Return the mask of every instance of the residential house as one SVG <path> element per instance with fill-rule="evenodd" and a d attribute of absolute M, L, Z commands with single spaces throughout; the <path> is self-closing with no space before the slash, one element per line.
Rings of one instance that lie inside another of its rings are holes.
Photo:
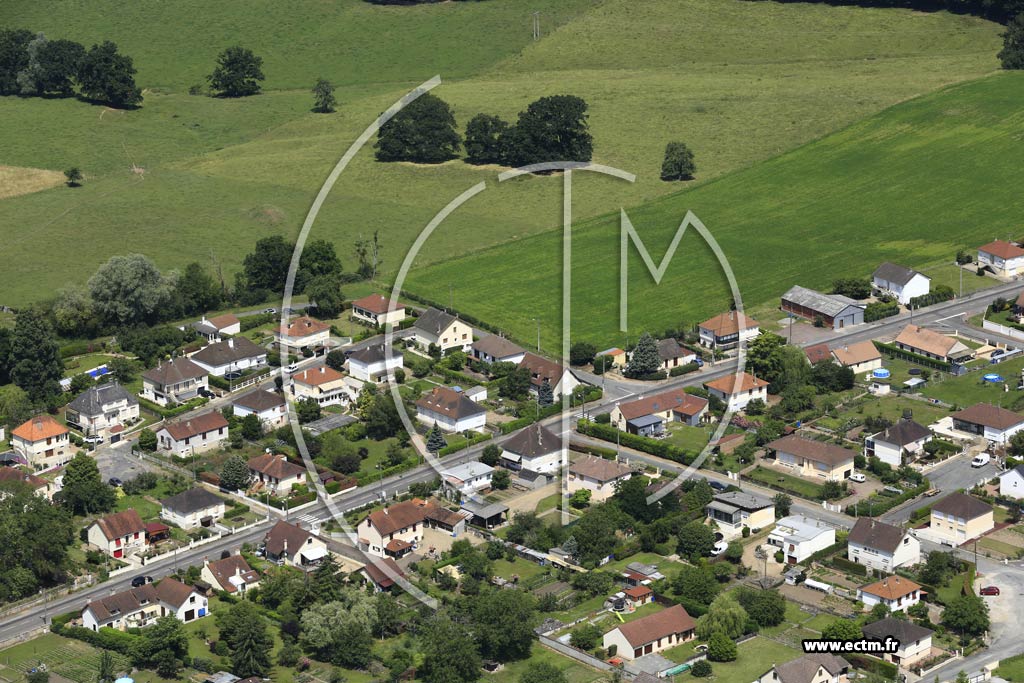
<path fill-rule="evenodd" d="M 286 401 L 283 395 L 258 388 L 232 400 L 232 413 L 240 419 L 252 414 L 257 416 L 265 430 L 273 430 L 288 423 Z"/>
<path fill-rule="evenodd" d="M 805 347 L 803 350 L 808 362 L 812 365 L 824 361 L 833 361 L 833 356 L 827 343 L 822 342 Z"/>
<path fill-rule="evenodd" d="M 667 373 L 674 368 L 684 366 L 695 361 L 697 357 L 696 353 L 682 346 L 675 338 L 657 340 L 656 344 L 658 352 L 662 365 L 662 369 Z"/>
<path fill-rule="evenodd" d="M 591 455 L 585 455 L 571 464 L 568 469 L 568 494 L 573 494 L 578 490 L 590 490 L 592 502 L 603 502 L 614 495 L 617 482 L 627 480 L 633 475 L 633 468 L 620 462 Z"/>
<path fill-rule="evenodd" d="M 777 547 L 783 551 L 786 564 L 799 564 L 815 553 L 835 544 L 835 528 L 823 521 L 800 515 L 791 515 L 777 521 L 768 538 L 768 544 Z"/>
<path fill-rule="evenodd" d="M 264 540 L 264 549 L 268 560 L 288 566 L 303 568 L 311 568 L 317 566 L 329 552 L 325 542 L 310 532 L 295 524 L 280 520 L 267 533 Z"/>
<path fill-rule="evenodd" d="M 52 496 L 55 491 L 55 487 L 53 483 L 43 478 L 27 472 L 17 467 L 5 466 L 0 466 L 0 501 L 8 495 L 2 489 L 9 489 L 17 485 L 27 486 L 38 495 L 52 501 Z"/>
<path fill-rule="evenodd" d="M 627 362 L 627 354 L 625 350 L 615 347 L 614 347 L 600 351 L 594 357 L 610 357 L 613 365 L 619 367 L 625 366 Z"/>
<path fill-rule="evenodd" d="M 91 387 L 79 395 L 68 404 L 65 413 L 67 423 L 79 429 L 86 435 L 110 436 L 114 427 L 122 427 L 139 418 L 139 401 L 116 381 Z M 115 437 L 121 430 L 118 429 L 112 433 Z"/>
<path fill-rule="evenodd" d="M 162 450 L 166 450 L 179 457 L 189 457 L 195 454 L 205 452 L 225 445 L 228 439 L 229 426 L 227 421 L 220 412 L 214 410 L 191 417 L 187 417 L 167 423 L 157 431 L 158 446 Z"/>
<path fill-rule="evenodd" d="M 292 375 L 290 386 L 295 401 L 308 400 L 316 401 L 320 406 L 339 405 L 346 405 L 355 398 L 352 388 L 346 380 L 345 374 L 327 366 L 320 366 L 315 368 L 307 369 Z"/>
<path fill-rule="evenodd" d="M 162 519 L 183 529 L 191 529 L 203 526 L 211 526 L 215 521 L 223 519 L 226 507 L 225 500 L 202 487 L 194 487 L 160 501 L 162 506 L 160 515 Z"/>
<path fill-rule="evenodd" d="M 743 371 L 738 377 L 732 374 L 704 383 L 704 387 L 708 390 L 710 394 L 722 400 L 730 411 L 743 410 L 753 399 L 759 399 L 767 403 L 768 397 L 767 387 L 769 383 Z"/>
<path fill-rule="evenodd" d="M 475 386 L 465 389 L 464 392 L 465 396 L 477 404 L 487 400 L 488 395 L 486 386 Z"/>
<path fill-rule="evenodd" d="M 990 442 L 997 444 L 1006 444 L 1014 434 L 1024 429 L 1024 416 L 1009 410 L 986 403 L 979 403 L 952 414 L 953 429 L 977 436 L 982 436 Z"/>
<path fill-rule="evenodd" d="M 204 316 L 198 321 L 190 324 L 189 326 L 210 342 L 220 342 L 225 336 L 238 335 L 241 331 L 241 324 L 239 318 L 233 314 L 228 313 L 222 315 L 213 317 L 208 319 Z M 178 329 L 187 329 L 183 326 Z"/>
<path fill-rule="evenodd" d="M 904 417 L 891 426 L 880 432 L 866 438 L 864 444 L 864 454 L 868 457 L 875 456 L 895 469 L 913 460 L 923 452 L 925 444 L 933 438 L 932 432 L 909 417 Z"/>
<path fill-rule="evenodd" d="M 436 387 L 416 401 L 417 420 L 432 427 L 435 423 L 442 431 L 453 433 L 472 431 L 482 432 L 486 425 L 486 409 L 468 398 L 461 392 L 445 387 Z"/>
<path fill-rule="evenodd" d="M 251 568 L 246 560 L 241 554 L 226 557 L 212 562 L 204 558 L 201 579 L 213 587 L 231 594 L 241 594 L 248 590 L 259 586 L 260 578 L 259 574 Z"/>
<path fill-rule="evenodd" d="M 483 337 L 471 345 L 471 356 L 485 363 L 507 362 L 518 364 L 522 361 L 526 353 L 525 349 L 503 337 L 491 334 Z"/>
<path fill-rule="evenodd" d="M 531 376 L 531 392 L 536 394 L 545 381 L 550 385 L 556 398 L 560 396 L 569 395 L 582 383 L 570 369 L 558 363 L 536 355 L 527 351 L 518 366 L 528 368 Z"/>
<path fill-rule="evenodd" d="M 890 262 L 884 262 L 873 272 L 872 283 L 875 288 L 895 298 L 900 304 L 909 305 L 912 298 L 929 294 L 931 279 L 919 272 Z"/>
<path fill-rule="evenodd" d="M 974 497 L 961 493 L 953 493 L 943 498 L 931 506 L 929 535 L 958 545 L 989 532 L 994 528 L 994 514 L 992 506 Z"/>
<path fill-rule="evenodd" d="M 375 592 L 383 592 L 390 591 L 398 584 L 398 580 L 407 578 L 406 574 L 391 556 L 370 560 L 360 571 L 373 587 L 374 585 Z"/>
<path fill-rule="evenodd" d="M 183 403 L 200 395 L 200 391 L 209 391 L 208 371 L 187 358 L 179 357 L 166 361 L 161 361 L 156 368 L 149 369 L 142 373 L 143 388 L 141 394 L 143 398 L 163 406 L 173 403 Z"/>
<path fill-rule="evenodd" d="M 1024 292 L 1022 292 L 1015 301 L 1012 310 L 1012 314 L 1016 322 L 1020 323 L 1024 318 Z"/>
<path fill-rule="evenodd" d="M 635 609 L 636 608 L 654 601 L 654 593 L 652 589 L 645 585 L 638 585 L 629 587 L 623 590 L 622 593 L 627 603 Z"/>
<path fill-rule="evenodd" d="M 443 486 L 446 492 L 454 498 L 471 497 L 478 493 L 491 487 L 491 480 L 494 468 L 478 461 L 469 461 L 448 469 L 442 470 L 440 474 Z"/>
<path fill-rule="evenodd" d="M 501 463 L 504 467 L 518 473 L 520 478 L 543 485 L 556 475 L 561 464 L 564 452 L 562 440 L 548 428 L 539 423 L 534 423 L 516 433 L 502 444 Z"/>
<path fill-rule="evenodd" d="M 33 417 L 12 430 L 11 439 L 14 452 L 23 459 L 25 463 L 39 470 L 52 468 L 68 463 L 74 456 L 74 450 L 71 443 L 69 430 L 49 414 L 41 414 Z"/>
<path fill-rule="evenodd" d="M 411 328 L 412 332 L 412 339 L 423 351 L 428 350 L 431 344 L 436 345 L 444 353 L 451 349 L 456 349 L 468 352 L 473 342 L 473 332 L 471 326 L 462 321 L 458 317 L 432 307 L 427 309 L 420 314 Z"/>
<path fill-rule="evenodd" d="M 907 325 L 894 340 L 894 344 L 902 350 L 949 363 L 960 363 L 970 359 L 974 356 L 974 351 L 955 338 L 915 325 Z"/>
<path fill-rule="evenodd" d="M 834 294 L 825 294 L 799 286 L 794 286 L 781 297 L 781 310 L 812 321 L 821 320 L 825 326 L 837 330 L 864 323 L 865 305 L 845 296 Z"/>
<path fill-rule="evenodd" d="M 742 342 L 746 342 L 760 334 L 759 323 L 746 315 L 733 310 L 713 317 L 703 322 L 698 325 L 699 339 L 700 344 L 706 347 L 720 351 L 724 351 L 736 348 Z"/>
<path fill-rule="evenodd" d="M 832 353 L 837 362 L 842 366 L 851 368 L 856 375 L 863 374 L 882 367 L 882 355 L 872 341 L 862 341 L 834 348 Z"/>
<path fill-rule="evenodd" d="M 848 537 L 847 559 L 879 571 L 890 573 L 901 567 L 907 567 L 920 563 L 920 544 L 917 538 L 902 528 L 890 525 L 870 517 L 861 517 L 856 522 Z"/>
<path fill-rule="evenodd" d="M 398 325 L 406 316 L 405 306 L 378 293 L 374 293 L 352 302 L 352 318 L 379 327 L 387 324 Z"/>
<path fill-rule="evenodd" d="M 265 453 L 248 459 L 248 467 L 254 484 L 259 483 L 261 489 L 267 489 L 272 493 L 278 495 L 287 495 L 294 486 L 304 484 L 306 480 L 306 469 L 299 465 L 289 462 L 284 454 Z"/>
<path fill-rule="evenodd" d="M 933 631 L 908 620 L 889 617 L 865 625 L 861 628 L 865 638 L 873 639 L 885 642 L 889 639 L 893 639 L 899 644 L 896 653 L 883 653 L 880 658 L 903 667 L 908 668 L 930 656 L 931 652 Z"/>
<path fill-rule="evenodd" d="M 708 519 L 715 523 L 724 537 L 733 538 L 741 535 L 744 527 L 754 530 L 764 529 L 775 522 L 775 505 L 771 499 L 761 495 L 739 491 L 729 491 L 715 494 L 712 501 L 707 507 Z"/>
<path fill-rule="evenodd" d="M 291 351 L 306 348 L 313 350 L 327 346 L 330 340 L 330 325 L 306 316 L 300 316 L 279 327 L 274 333 L 274 339 L 282 349 L 287 348 Z"/>
<path fill-rule="evenodd" d="M 1002 240 L 996 240 L 978 248 L 978 262 L 981 267 L 986 267 L 995 274 L 1004 277 L 1016 277 L 1024 267 L 1024 250 L 1018 245 Z"/>
<path fill-rule="evenodd" d="M 222 377 L 230 373 L 240 373 L 251 369 L 264 367 L 268 366 L 267 350 L 245 337 L 238 336 L 223 341 L 210 344 L 190 356 L 190 360 L 213 376 Z"/>
<path fill-rule="evenodd" d="M 107 627 L 122 631 L 132 628 L 143 628 L 151 625 L 161 617 L 170 615 L 186 624 L 209 614 L 208 600 L 193 588 L 173 578 L 165 578 L 157 584 L 148 584 L 96 599 L 87 604 L 81 615 L 83 627 L 92 631 Z"/>
<path fill-rule="evenodd" d="M 603 647 L 607 650 L 612 646 L 616 647 L 615 656 L 628 661 L 674 647 L 693 638 L 696 625 L 694 620 L 681 605 L 675 605 L 666 609 L 618 626 L 603 636 Z"/>
<path fill-rule="evenodd" d="M 189 623 L 208 614 L 209 610 L 208 599 L 193 588 L 173 578 L 164 578 L 155 586 L 157 595 L 163 607 L 167 610 L 167 614 L 175 616 L 175 618 L 184 623 Z"/>
<path fill-rule="evenodd" d="M 394 351 L 389 355 L 384 344 L 374 344 L 354 350 L 347 354 L 346 364 L 350 375 L 358 380 L 377 383 L 387 381 L 389 375 L 394 375 L 394 370 L 403 368 L 404 358 L 402 352 Z"/>
<path fill-rule="evenodd" d="M 805 477 L 829 480 L 841 480 L 849 478 L 854 470 L 854 458 L 856 454 L 852 451 L 827 442 L 805 438 L 794 434 L 786 436 L 766 444 L 765 448 L 776 453 L 776 464 L 789 468 L 799 475 Z"/>
<path fill-rule="evenodd" d="M 706 414 L 708 403 L 707 399 L 687 393 L 682 389 L 675 389 L 640 399 L 616 405 L 611 412 L 611 422 L 618 430 L 636 434 L 650 435 L 662 433 L 665 422 L 679 422 L 692 426 L 699 425 Z M 646 427 L 637 422 L 653 417 L 657 419 L 654 428 Z"/>
<path fill-rule="evenodd" d="M 757 679 L 754 683 L 846 683 L 850 664 L 844 659 L 836 655 L 815 653 L 806 655 L 781 664 L 774 664 L 771 669 Z"/>
<path fill-rule="evenodd" d="M 1024 463 L 1011 469 L 1005 471 L 999 475 L 999 495 L 1007 498 L 1020 499 L 1024 498 Z"/>
<path fill-rule="evenodd" d="M 431 501 L 414 498 L 410 500 L 396 503 L 388 507 L 369 513 L 357 527 L 359 548 L 378 557 L 390 557 L 398 559 L 413 551 L 423 539 L 423 531 L 428 528 L 438 528 L 454 536 L 464 533 L 466 526 L 466 517 L 446 509 Z"/>
<path fill-rule="evenodd" d="M 124 511 L 107 515 L 96 520 L 86 529 L 87 542 L 109 556 L 119 559 L 144 550 L 146 543 L 145 525 L 138 513 L 133 507 Z"/>
<path fill-rule="evenodd" d="M 908 578 L 896 575 L 892 575 L 874 583 L 858 588 L 857 597 L 864 605 L 865 610 L 869 610 L 877 604 L 885 604 L 891 612 L 904 610 L 920 602 L 923 592 L 920 585 Z"/>

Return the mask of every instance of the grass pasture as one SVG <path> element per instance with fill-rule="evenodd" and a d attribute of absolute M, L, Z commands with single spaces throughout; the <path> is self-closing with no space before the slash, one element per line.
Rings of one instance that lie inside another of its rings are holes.
<path fill-rule="evenodd" d="M 77 164 L 89 180 L 81 189 L 54 188 L 0 202 L 0 232 L 10 268 L 3 304 L 27 303 L 71 282 L 82 282 L 112 253 L 144 251 L 165 268 L 215 261 L 230 276 L 257 238 L 276 233 L 294 237 L 317 190 L 343 151 L 378 113 L 414 85 L 437 73 L 445 80 L 436 92 L 452 104 L 460 126 L 481 110 L 511 118 L 532 99 L 569 91 L 588 100 L 597 161 L 638 173 L 636 184 L 581 174 L 575 184 L 574 215 L 580 221 L 687 189 L 657 179 L 665 142 L 684 138 L 698 153 L 697 190 L 718 185 L 711 181 L 798 147 L 908 98 L 994 70 L 999 27 L 983 20 L 940 13 L 717 0 L 651 0 L 640 7 L 626 0 L 547 0 L 381 7 L 358 0 L 289 3 L 185 0 L 172 4 L 63 3 L 12 0 L 0 6 L 0 21 L 82 41 L 113 40 L 134 58 L 147 99 L 139 110 L 120 112 L 71 100 L 0 99 L 7 137 L 4 164 L 58 170 Z M 480 305 L 478 268 L 426 272 L 412 282 L 416 291 L 438 296 L 453 283 L 455 306 L 485 314 L 523 335 L 535 309 L 544 315 L 543 338 L 558 334 L 544 292 L 549 290 L 559 255 L 534 239 L 560 222 L 561 183 L 555 178 L 523 178 L 497 185 L 494 171 L 454 161 L 430 168 L 407 164 L 377 164 L 364 149 L 334 189 L 311 236 L 335 240 L 344 264 L 352 264 L 352 241 L 380 229 L 384 277 L 395 274 L 416 234 L 447 201 L 483 179 L 490 188 L 453 214 L 423 248 L 417 269 L 508 242 L 530 251 L 531 273 L 500 271 L 504 297 Z M 233 101 L 185 94 L 210 71 L 217 50 L 238 42 L 264 57 L 265 95 Z M 319 75 L 338 83 L 339 112 L 329 116 L 311 114 L 309 88 Z M 37 243 L 63 244 L 74 230 L 76 259 L 38 253 Z M 543 39 L 531 42 L 528 15 L 541 11 Z M 733 220 L 697 210 L 713 230 Z M 608 326 L 596 318 L 590 334 L 603 335 Z M 634 313 L 637 325 L 651 314 L 644 308 Z M 530 280 L 530 292 L 519 292 L 522 279 Z M 646 215 L 637 225 L 647 239 Z"/>

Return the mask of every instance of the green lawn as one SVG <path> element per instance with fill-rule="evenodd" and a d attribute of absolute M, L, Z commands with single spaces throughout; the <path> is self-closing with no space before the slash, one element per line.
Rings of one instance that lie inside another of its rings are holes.
<path fill-rule="evenodd" d="M 727 663 L 712 663 L 714 680 L 732 682 L 753 681 L 770 669 L 773 664 L 781 664 L 801 656 L 801 652 L 794 648 L 763 637 L 756 637 L 738 645 L 738 657 L 736 661 Z"/>
<path fill-rule="evenodd" d="M 545 497 L 538 502 L 535 511 L 538 515 L 554 509 L 560 509 L 560 504 L 562 500 L 562 493 L 556 493 Z"/>
<path fill-rule="evenodd" d="M 921 393 L 926 396 L 936 398 L 961 407 L 966 407 L 979 402 L 987 402 L 1010 409 L 1018 409 L 1024 401 L 1024 393 L 1016 390 L 1017 380 L 1024 365 L 1024 358 L 1019 357 L 1009 361 L 958 377 L 948 377 L 939 382 L 930 382 Z M 991 367 L 991 371 L 1001 375 L 1009 386 L 1010 392 L 1003 391 L 1003 383 L 990 383 L 982 381 L 982 377 Z"/>
<path fill-rule="evenodd" d="M 271 234 L 295 235 L 317 189 L 350 142 L 386 107 L 415 85 L 438 73 L 444 79 L 436 93 L 451 103 L 460 128 L 476 113 L 489 112 L 511 119 L 532 99 L 565 91 L 585 98 L 595 142 L 594 160 L 637 173 L 635 184 L 589 175 L 575 183 L 574 213 L 579 220 L 664 197 L 690 186 L 710 190 L 725 175 L 802 146 L 905 99 L 995 70 L 1001 27 L 978 18 L 898 10 L 722 0 L 649 0 L 640 7 L 628 0 L 550 0 L 381 6 L 358 0 L 275 2 L 269 0 L 122 4 L 112 0 L 83 3 L 11 0 L 0 5 L 0 22 L 88 43 L 111 39 L 133 58 L 146 99 L 141 109 L 121 113 L 71 100 L 3 98 L 0 109 L 11 144 L 5 145 L 5 164 L 59 170 L 78 164 L 87 176 L 79 189 L 60 187 L 2 201 L 0 219 L 8 270 L 5 304 L 25 304 L 69 283 L 81 283 L 110 255 L 141 247 L 164 268 L 216 261 L 230 278 L 256 239 Z M 379 229 L 383 235 L 383 280 L 395 274 L 417 233 L 448 200 L 483 179 L 490 190 L 450 217 L 426 245 L 416 267 L 445 261 L 455 255 L 539 234 L 559 225 L 561 184 L 556 178 L 524 178 L 498 185 L 493 168 L 475 168 L 456 160 L 430 169 L 410 164 L 380 164 L 364 149 L 334 189 L 311 236 L 336 241 L 343 264 L 353 263 L 353 242 Z M 264 59 L 265 95 L 231 100 L 185 94 L 211 71 L 217 51 L 235 43 L 250 47 Z M 501 324 L 524 336 L 550 283 L 535 272 L 557 263 L 557 250 L 533 262 L 531 294 L 523 296 L 507 277 L 490 315 L 514 302 Z M 688 185 L 665 183 L 657 178 L 665 143 L 681 138 L 697 151 L 698 177 Z M 452 282 L 455 307 L 479 306 L 496 287 L 478 291 L 479 267 L 450 280 L 417 278 L 416 288 L 439 297 Z M 311 114 L 310 85 L 321 75 L 338 84 L 339 112 L 330 116 Z M 698 201 L 694 207 L 716 232 L 726 225 L 747 237 L 756 231 Z M 754 195 L 773 198 L 740 213 L 784 225 L 790 217 L 771 215 L 777 193 L 744 183 Z M 72 225 L 77 236 L 74 260 L 37 250 L 40 243 L 64 244 Z M 843 232 L 830 215 L 815 217 L 801 207 L 798 187 L 789 211 L 801 211 L 816 228 Z M 965 182 L 998 182 L 996 165 L 983 177 L 946 173 Z M 532 42 L 528 16 L 540 11 L 543 38 Z M 651 319 L 654 296 L 635 311 L 634 326 Z M 677 223 L 686 192 L 665 205 L 672 224 Z M 605 282 L 592 293 L 610 312 L 615 304 Z M 543 313 L 545 340 L 557 335 L 554 310 Z M 661 235 L 650 233 L 648 215 L 638 225 L 657 253 Z M 758 254 L 772 258 L 771 238 L 757 239 Z M 611 321 L 593 320 L 593 333 L 609 329 Z M 673 301 L 667 315 L 693 307 Z M 860 165 L 855 177 L 878 177 Z M 834 202 L 836 215 L 855 213 Z M 915 222 L 893 220 L 906 230 Z M 848 191 L 864 196 L 852 181 Z"/>
<path fill-rule="evenodd" d="M 894 422 L 901 418 L 904 410 L 910 410 L 914 420 L 922 424 L 927 425 L 949 414 L 947 409 L 923 401 L 901 397 L 891 394 L 883 397 L 868 396 L 862 399 L 855 404 L 838 412 L 836 417 L 825 417 L 815 422 L 815 424 L 837 430 L 842 428 L 852 420 L 862 421 L 867 418 L 880 416 L 884 417 Z"/>
<path fill-rule="evenodd" d="M 813 500 L 819 498 L 822 487 L 812 482 L 779 471 L 758 466 L 745 475 L 755 481 L 786 489 L 796 495 Z"/>
<path fill-rule="evenodd" d="M 1013 683 L 1019 683 L 1024 682 L 1024 654 L 1019 654 L 1000 661 L 1000 666 L 995 670 L 994 675 Z"/>
<path fill-rule="evenodd" d="M 518 576 L 520 581 L 526 581 L 536 576 L 541 575 L 546 573 L 548 568 L 524 559 L 517 558 L 515 562 L 510 562 L 504 559 L 494 560 L 492 566 L 492 574 L 510 580 L 514 574 Z"/>
<path fill-rule="evenodd" d="M 1024 140 L 1018 138 L 1016 119 L 1024 105 L 1024 73 L 1002 73 L 905 102 L 808 145 L 712 182 L 629 210 L 629 217 L 656 259 L 662 255 L 688 209 L 702 219 L 728 257 L 747 306 L 775 300 L 794 283 L 826 289 L 835 277 L 869 275 L 880 261 L 893 259 L 911 266 L 952 258 L 957 249 L 978 246 L 1022 213 L 1024 197 L 1013 190 L 1016 162 L 1024 151 Z M 561 232 L 553 231 L 412 273 L 409 289 L 440 299 L 450 283 L 454 283 L 454 301 L 479 318 L 501 320 L 524 339 L 536 325 L 529 320 L 538 313 L 550 344 L 558 336 Z M 693 233 L 679 242 L 685 258 L 677 257 L 656 286 L 635 253 L 630 257 L 629 332 L 633 339 L 643 328 L 661 329 L 667 320 L 691 323 L 720 310 L 728 292 L 717 260 Z M 617 332 L 619 297 L 619 213 L 580 223 L 574 228 L 573 271 L 578 286 L 573 293 L 573 336 L 604 346 L 625 341 L 625 334 Z M 940 185 L 927 181 L 937 173 L 962 179 Z M 537 264 L 527 281 L 520 278 L 522 261 Z M 792 258 L 793 244 L 800 244 L 800 258 Z M 969 154 L 964 155 L 964 140 L 971 140 Z M 971 170 L 965 177 L 960 171 L 965 163 Z"/>
<path fill-rule="evenodd" d="M 997 557 L 1005 556 L 1014 559 L 1018 558 L 1024 554 L 1024 549 L 1018 546 L 991 538 L 982 538 L 978 543 L 979 548 L 992 551 L 998 554 Z"/>
<path fill-rule="evenodd" d="M 559 654 L 534 642 L 529 658 L 523 660 L 507 663 L 502 670 L 481 679 L 498 683 L 517 683 L 528 666 L 534 663 L 547 663 L 553 665 L 565 674 L 568 683 L 591 683 L 604 679 L 601 673 L 574 660 Z"/>
<path fill-rule="evenodd" d="M 72 377 L 110 362 L 113 356 L 103 353 L 92 353 L 70 358 L 65 360 L 65 377 Z"/>
<path fill-rule="evenodd" d="M 669 443 L 696 453 L 701 451 L 707 444 L 711 436 L 714 432 L 714 428 L 682 425 L 683 424 L 673 424 L 669 426 L 669 435 L 664 439 Z"/>
<path fill-rule="evenodd" d="M 93 683 L 100 654 L 98 649 L 80 641 L 62 637 L 51 633 L 46 633 L 37 638 L 0 651 L 0 676 L 11 683 L 19 683 L 25 680 L 28 669 L 35 667 L 41 662 L 46 664 L 49 670 L 76 683 Z M 126 658 L 113 652 L 117 671 L 127 671 L 130 665 Z"/>
<path fill-rule="evenodd" d="M 961 594 L 966 577 L 966 573 L 959 573 L 952 577 L 948 585 L 940 588 L 936 588 L 937 600 L 942 604 L 947 605 L 953 600 Z"/>

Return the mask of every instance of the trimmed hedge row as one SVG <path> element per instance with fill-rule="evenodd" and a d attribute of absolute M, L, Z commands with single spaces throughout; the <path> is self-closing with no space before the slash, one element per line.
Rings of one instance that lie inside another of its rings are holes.
<path fill-rule="evenodd" d="M 700 366 L 695 361 L 682 366 L 674 367 L 669 372 L 670 377 L 675 377 L 694 372 L 698 370 Z"/>
<path fill-rule="evenodd" d="M 948 372 L 952 369 L 952 364 L 899 348 L 895 345 L 873 340 L 873 343 L 880 352 L 891 356 L 907 358 L 918 364 Z"/>
<path fill-rule="evenodd" d="M 838 556 L 833 558 L 832 563 L 834 567 L 843 571 L 861 576 L 867 576 L 867 566 L 857 563 L 844 557 Z"/>
<path fill-rule="evenodd" d="M 452 454 L 488 440 L 492 439 L 492 435 L 488 433 L 478 433 L 466 440 L 466 442 L 447 446 L 438 451 L 438 457 L 441 457 Z"/>
<path fill-rule="evenodd" d="M 859 653 L 844 653 L 843 656 L 853 667 L 877 674 L 888 680 L 895 680 L 897 675 L 897 666 L 889 662 Z"/>
<path fill-rule="evenodd" d="M 930 490 L 931 484 L 925 478 L 920 486 L 907 490 L 902 495 L 883 498 L 873 496 L 860 501 L 855 505 L 848 505 L 843 512 L 850 516 L 877 516 Z"/>
<path fill-rule="evenodd" d="M 202 397 L 196 397 L 187 402 L 171 408 L 167 408 L 139 396 L 136 396 L 141 406 L 165 419 L 169 419 L 180 415 L 200 407 L 208 403 L 209 399 Z"/>
<path fill-rule="evenodd" d="M 617 452 L 613 449 L 576 443 L 570 441 L 569 449 L 578 452 L 586 453 L 607 459 L 611 459 L 617 456 Z"/>
<path fill-rule="evenodd" d="M 128 632 L 124 632 L 108 627 L 103 627 L 95 631 L 77 626 L 66 626 L 69 622 L 79 616 L 80 612 L 76 611 L 59 615 L 51 620 L 50 630 L 57 635 L 77 639 L 99 648 L 111 650 L 130 657 L 136 652 L 140 636 Z"/>
<path fill-rule="evenodd" d="M 549 406 L 546 406 L 535 413 L 530 415 L 518 418 L 509 422 L 504 423 L 499 426 L 499 431 L 504 435 L 528 426 L 533 423 L 547 418 L 557 414 L 561 411 L 561 402 L 556 402 Z"/>
<path fill-rule="evenodd" d="M 627 447 L 685 464 L 690 464 L 695 457 L 694 453 L 672 445 L 666 442 L 619 431 L 609 425 L 595 423 L 581 418 L 577 424 L 577 431 L 582 434 L 606 441 L 615 442 Z"/>

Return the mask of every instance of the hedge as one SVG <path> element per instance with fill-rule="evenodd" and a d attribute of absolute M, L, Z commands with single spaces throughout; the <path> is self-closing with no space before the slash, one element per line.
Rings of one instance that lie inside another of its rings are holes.
<path fill-rule="evenodd" d="M 698 370 L 700 366 L 695 361 L 681 366 L 675 367 L 670 370 L 669 374 L 671 377 L 675 377 L 694 372 Z"/>
<path fill-rule="evenodd" d="M 240 325 L 240 332 L 244 332 L 266 324 L 272 322 L 277 318 L 276 314 L 263 313 L 242 317 L 239 319 Z"/>
<path fill-rule="evenodd" d="M 438 457 L 446 456 L 491 439 L 492 435 L 488 433 L 477 433 L 470 437 L 464 442 L 447 446 L 438 451 Z"/>
<path fill-rule="evenodd" d="M 881 353 L 896 357 L 908 359 L 917 364 L 948 372 L 952 369 L 952 364 L 899 348 L 895 345 L 873 340 L 873 344 Z"/>
<path fill-rule="evenodd" d="M 60 347 L 59 350 L 60 357 L 63 359 L 95 352 L 103 347 L 103 343 L 92 341 L 78 341 L 69 343 Z"/>
<path fill-rule="evenodd" d="M 556 402 L 530 414 L 502 424 L 499 427 L 501 434 L 508 434 L 541 420 L 548 418 L 561 412 L 561 402 Z"/>
<path fill-rule="evenodd" d="M 77 639 L 99 648 L 113 651 L 131 657 L 139 650 L 137 644 L 140 640 L 140 636 L 114 629 L 110 627 L 102 627 L 96 631 L 78 626 L 66 626 L 70 620 L 79 616 L 81 612 L 71 612 L 52 619 L 50 628 L 53 633 L 65 637 Z"/>
<path fill-rule="evenodd" d="M 411 460 L 405 463 L 389 467 L 379 471 L 376 470 L 358 475 L 354 477 L 356 484 L 360 486 L 379 481 L 390 476 L 406 471 L 414 466 L 416 462 Z"/>
<path fill-rule="evenodd" d="M 911 512 L 910 517 L 910 521 L 919 521 L 926 518 L 930 516 L 931 509 L 932 505 L 928 505 L 921 508 L 919 508 Z"/>
<path fill-rule="evenodd" d="M 907 490 L 902 495 L 887 497 L 878 497 L 873 495 L 866 499 L 860 501 L 855 505 L 850 505 L 845 508 L 845 514 L 856 517 L 861 516 L 878 516 L 891 509 L 922 494 L 931 489 L 931 484 L 925 478 L 920 485 L 914 488 Z"/>
<path fill-rule="evenodd" d="M 617 442 L 621 445 L 688 465 L 694 460 L 696 454 L 665 442 L 620 431 L 609 425 L 598 424 L 582 418 L 577 424 L 577 431 L 582 434 L 606 441 Z"/>
<path fill-rule="evenodd" d="M 843 540 L 814 553 L 805 560 L 803 564 L 809 565 L 814 562 L 818 562 L 839 552 L 844 551 L 847 547 L 847 541 Z"/>
<path fill-rule="evenodd" d="M 863 669 L 869 672 L 877 674 L 888 680 L 895 680 L 897 675 L 897 666 L 889 662 L 870 656 L 859 653 L 843 653 L 843 657 L 855 668 Z"/>
<path fill-rule="evenodd" d="M 865 308 L 864 317 L 864 322 L 871 322 L 897 315 L 900 309 L 898 302 L 878 302 L 876 301 L 868 304 Z"/>
<path fill-rule="evenodd" d="M 315 500 L 317 496 L 315 491 L 308 491 L 304 493 L 292 496 L 286 499 L 272 498 L 268 501 L 270 505 L 278 509 L 285 509 L 286 501 L 288 509 L 293 508 Z"/>
<path fill-rule="evenodd" d="M 433 372 L 444 377 L 447 381 L 456 382 L 470 386 L 476 386 L 482 384 L 479 380 L 461 372 L 456 371 L 437 365 L 433 366 Z"/>
<path fill-rule="evenodd" d="M 570 441 L 569 445 L 569 449 L 578 452 L 586 453 L 607 459 L 611 459 L 617 457 L 617 452 L 613 449 L 576 443 Z"/>
<path fill-rule="evenodd" d="M 912 308 L 923 308 L 934 304 L 952 300 L 956 295 L 949 286 L 938 285 L 935 289 L 927 294 L 911 298 L 908 305 Z"/>
<path fill-rule="evenodd" d="M 834 557 L 831 564 L 836 568 L 846 572 L 862 576 L 867 576 L 867 566 L 852 561 L 844 557 Z"/>
<path fill-rule="evenodd" d="M 167 408 L 141 397 L 136 396 L 141 406 L 165 419 L 172 418 L 200 407 L 206 404 L 210 400 L 204 397 L 196 397 L 185 403 L 179 405 L 173 408 Z"/>

